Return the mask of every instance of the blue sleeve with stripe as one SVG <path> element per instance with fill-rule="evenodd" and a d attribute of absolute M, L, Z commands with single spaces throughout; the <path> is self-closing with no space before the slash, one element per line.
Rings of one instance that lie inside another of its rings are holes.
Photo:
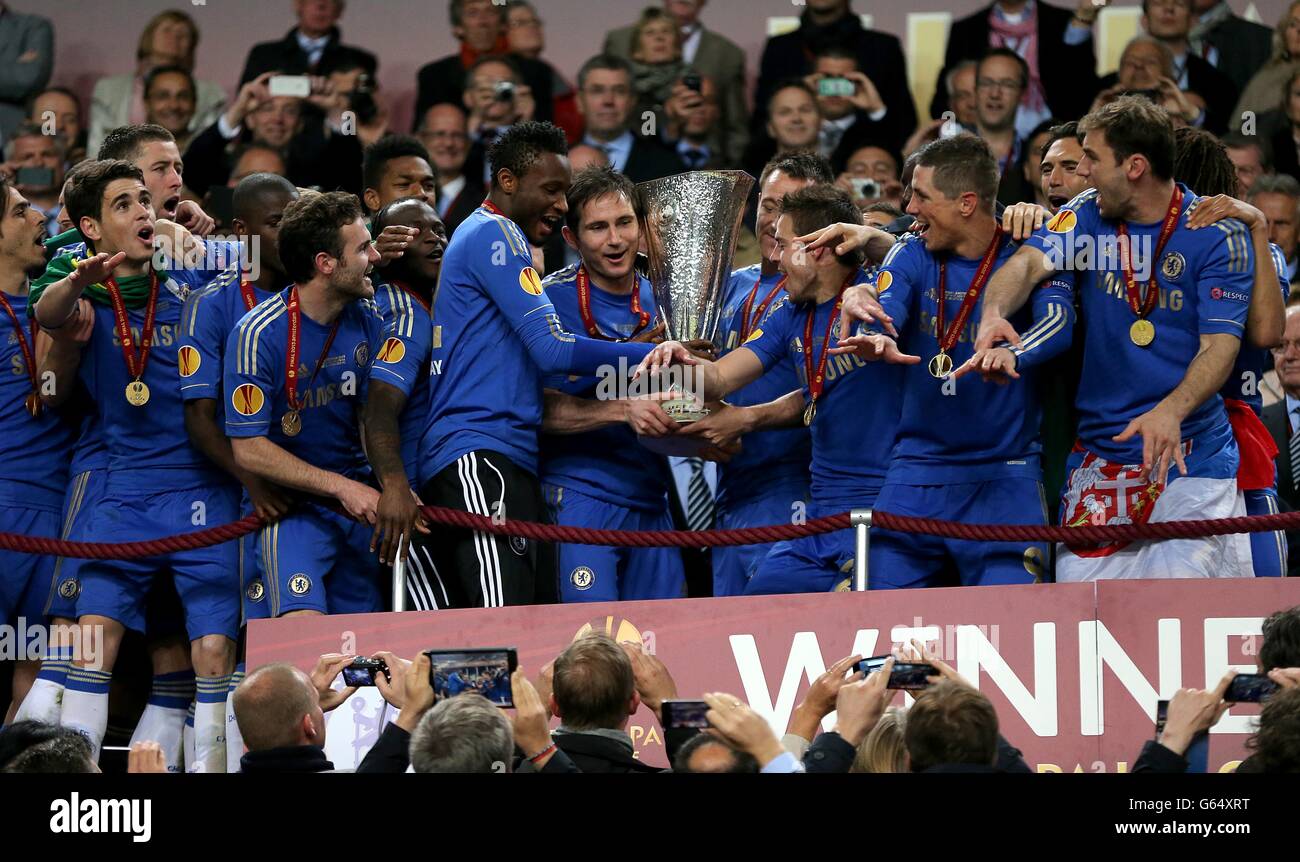
<path fill-rule="evenodd" d="M 882 263 L 876 279 L 876 285 L 878 300 L 884 310 L 892 319 L 894 327 L 901 337 L 909 320 L 917 291 L 922 289 L 925 274 L 921 267 L 924 256 L 923 240 L 907 238 L 892 247 Z M 870 332 L 884 332 L 883 327 L 872 325 L 866 329 Z"/>
<path fill-rule="evenodd" d="M 1013 350 L 1017 357 L 1017 370 L 1023 370 L 1041 364 L 1065 351 L 1071 344 L 1075 317 L 1071 279 L 1054 277 L 1039 285 L 1031 294 L 1030 301 L 1034 317 L 1034 324 L 1021 335 L 1021 345 Z"/>
<path fill-rule="evenodd" d="M 1254 277 L 1254 251 L 1249 230 L 1240 222 L 1234 219 L 1225 219 L 1210 226 L 1222 232 L 1201 266 L 1196 278 L 1197 294 L 1198 330 L 1201 335 L 1216 334 L 1229 334 L 1241 338 L 1244 332 Z"/>
<path fill-rule="evenodd" d="M 413 299 L 400 289 L 391 285 L 382 285 L 376 292 L 375 301 L 385 325 L 371 368 L 371 374 L 375 380 L 395 387 L 409 398 L 414 388 L 421 379 L 428 376 L 432 334 L 432 330 L 426 317 L 416 312 Z"/>
<path fill-rule="evenodd" d="M 284 356 L 271 356 L 276 338 L 269 337 L 257 320 L 259 308 L 247 316 L 231 331 L 226 347 L 223 381 L 226 395 L 225 422 L 227 436 L 241 438 L 267 436 L 270 428 L 273 408 L 273 397 L 277 389 L 276 374 L 283 371 Z"/>
<path fill-rule="evenodd" d="M 178 369 L 181 380 L 181 393 L 184 401 L 219 398 L 222 386 L 222 359 L 229 330 L 223 311 L 224 278 L 219 278 L 211 287 L 191 293 L 184 306 L 178 356 Z"/>
<path fill-rule="evenodd" d="M 563 329 L 553 307 L 541 286 L 541 278 L 533 267 L 528 244 L 518 227 L 504 219 L 494 219 L 504 238 L 493 243 L 490 252 L 479 256 L 474 263 L 483 289 L 506 318 L 533 360 L 544 374 L 593 374 L 600 365 L 616 365 L 620 357 L 636 365 L 654 346 L 642 343 L 606 342 L 570 333 Z M 502 265 L 497 263 L 508 248 L 510 257 Z"/>
<path fill-rule="evenodd" d="M 794 307 L 787 296 L 782 296 L 768 313 L 762 323 L 741 346 L 753 352 L 762 364 L 765 372 L 770 370 L 787 355 L 789 326 L 794 312 Z"/>

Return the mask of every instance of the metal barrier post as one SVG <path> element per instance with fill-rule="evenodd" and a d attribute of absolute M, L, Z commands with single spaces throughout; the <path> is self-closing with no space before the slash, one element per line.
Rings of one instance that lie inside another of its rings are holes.
<path fill-rule="evenodd" d="M 398 550 L 393 564 L 392 595 L 392 609 L 396 612 L 405 611 L 406 595 L 406 572 L 405 574 L 407 544 L 399 540 Z"/>
<path fill-rule="evenodd" d="M 850 512 L 851 523 L 855 531 L 854 591 L 866 591 L 868 587 L 868 572 L 869 532 L 872 525 L 872 509 L 855 509 Z"/>

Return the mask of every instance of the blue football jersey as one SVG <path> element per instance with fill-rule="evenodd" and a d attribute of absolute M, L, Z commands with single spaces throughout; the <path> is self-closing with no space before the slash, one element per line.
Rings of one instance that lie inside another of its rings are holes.
<path fill-rule="evenodd" d="M 224 369 L 224 396 L 226 400 L 226 431 L 229 437 L 266 437 L 294 455 L 315 466 L 359 480 L 369 475 L 359 433 L 359 414 L 374 351 L 382 344 L 382 322 L 372 300 L 352 301 L 339 316 L 337 332 L 314 380 L 311 375 L 334 327 L 322 325 L 301 314 L 296 390 L 301 410 L 301 433 L 291 437 L 282 433 L 281 419 L 288 410 L 286 383 L 286 359 L 289 318 L 289 287 L 254 308 L 240 320 L 227 341 Z"/>
<path fill-rule="evenodd" d="M 1002 477 L 1040 478 L 1039 439 L 1041 408 L 1037 391 L 1037 366 L 1069 347 L 1075 314 L 1069 282 L 1054 278 L 1035 289 L 1030 304 L 1010 321 L 1023 335 L 1017 362 L 1018 379 L 1003 385 L 984 381 L 978 374 L 936 380 L 928 370 L 928 362 L 940 351 L 937 318 L 941 261 L 944 266 L 944 329 L 951 329 L 982 260 L 951 255 L 936 257 L 927 250 L 922 236 L 907 236 L 886 255 L 876 280 L 881 306 L 893 319 L 902 352 L 922 357 L 922 363 L 903 367 L 903 404 L 889 482 L 916 485 L 985 481 Z M 981 294 L 949 353 L 955 369 L 972 357 L 982 304 Z M 1004 237 L 993 265 L 994 273 L 1019 247 Z"/>
<path fill-rule="evenodd" d="M 430 358 L 433 339 L 433 329 L 430 311 L 421 297 L 395 284 L 375 283 L 375 303 L 384 324 L 384 339 L 375 356 L 371 371 L 372 379 L 397 387 L 408 398 L 398 423 L 402 444 L 401 456 L 408 479 L 413 488 L 418 486 L 418 461 L 420 440 L 428 417 L 430 394 Z"/>
<path fill-rule="evenodd" d="M 532 264 L 530 246 L 519 227 L 507 218 L 481 206 L 457 228 L 443 258 L 433 313 L 432 379 L 430 406 L 420 450 L 420 480 L 422 485 L 462 455 L 482 449 L 499 452 L 523 469 L 536 475 L 538 442 L 543 406 L 542 381 L 544 374 L 594 373 L 602 364 L 617 368 L 620 359 L 634 368 L 653 346 L 600 341 L 564 330 Z"/>
<path fill-rule="evenodd" d="M 242 270 L 234 266 L 222 272 L 206 287 L 193 293 L 187 298 L 183 313 L 178 362 L 182 396 L 185 401 L 211 399 L 216 400 L 218 421 L 222 421 L 226 401 L 222 396 L 224 360 L 227 339 L 240 319 L 252 309 L 241 285 Z M 253 307 L 274 295 L 249 283 Z"/>
<path fill-rule="evenodd" d="M 899 419 L 903 378 L 899 367 L 877 362 L 867 362 L 853 355 L 827 356 L 824 385 L 810 430 L 812 443 L 811 490 L 813 501 L 822 507 L 870 505 L 883 482 Z M 826 333 L 830 331 L 830 346 L 834 346 L 840 337 L 838 314 L 831 321 L 837 302 L 832 299 L 811 308 L 811 303 L 795 304 L 788 297 L 782 297 L 762 328 L 757 328 L 743 346 L 755 353 L 767 371 L 786 361 L 792 361 L 806 398 L 810 397 L 804 351 L 810 350 L 814 369 L 826 346 Z M 813 314 L 811 345 L 804 343 L 808 315 Z"/>
<path fill-rule="evenodd" d="M 724 504 L 729 500 L 744 500 L 762 488 L 778 484 L 787 479 L 806 481 L 811 459 L 811 437 L 807 427 L 758 431 L 744 436 L 741 451 L 730 461 L 718 466 L 718 500 Z M 764 303 L 784 277 L 779 272 L 763 277 L 759 264 L 732 272 L 724 290 L 718 334 L 715 339 L 720 356 L 734 350 L 743 340 L 745 302 L 753 295 L 749 307 L 750 321 L 754 327 L 763 327 L 785 292 L 782 287 L 764 308 Z M 795 364 L 787 358 L 750 384 L 735 391 L 726 397 L 727 403 L 738 406 L 752 406 L 773 401 L 801 387 Z"/>
<path fill-rule="evenodd" d="M 1162 223 L 1128 224 L 1136 275 L 1155 279 L 1159 288 L 1158 300 L 1148 319 L 1155 327 L 1155 341 L 1143 348 L 1130 340 L 1130 327 L 1137 318 L 1129 306 L 1118 246 L 1116 224 L 1101 218 L 1094 189 L 1080 194 L 1026 241 L 1066 269 L 1059 276 L 1073 282 L 1085 328 L 1084 359 L 1077 401 L 1080 440 L 1085 448 L 1108 460 L 1126 464 L 1142 463 L 1142 439 L 1137 436 L 1122 444 L 1112 441 L 1133 419 L 1149 411 L 1179 385 L 1200 348 L 1199 336 L 1213 334 L 1243 336 L 1253 280 L 1254 254 L 1249 231 L 1241 222 L 1229 219 L 1200 230 L 1188 230 L 1185 222 L 1195 206 L 1196 196 L 1181 185 L 1182 199 L 1178 222 L 1159 260 L 1151 260 Z M 1181 434 L 1197 451 L 1192 457 L 1217 452 L 1231 453 L 1210 471 L 1227 476 L 1236 475 L 1236 447 L 1222 399 L 1216 392 L 1183 420 Z"/>
<path fill-rule="evenodd" d="M 34 418 L 28 410 L 27 401 L 33 391 L 28 362 L 23 349 L 24 339 L 32 361 L 36 363 L 36 346 L 27 315 L 27 296 L 5 296 L 15 317 L 0 310 L 0 383 L 0 504 L 59 512 L 67 484 L 67 470 L 77 429 L 57 411 L 43 408 Z"/>
<path fill-rule="evenodd" d="M 626 423 L 579 434 L 543 434 L 541 440 L 541 478 L 546 483 L 573 490 L 611 504 L 658 511 L 665 510 L 667 466 L 665 460 L 639 444 L 635 433 Z M 627 338 L 640 326 L 640 316 L 632 311 L 629 297 L 610 294 L 593 283 L 590 287 L 590 313 L 600 331 L 610 337 Z M 580 312 L 576 281 L 577 269 L 575 264 L 549 276 L 543 285 L 563 327 L 570 331 L 585 331 Z M 545 380 L 545 387 L 588 398 L 594 398 L 597 380 L 594 376 L 550 375 Z M 657 309 L 649 280 L 638 276 L 637 288 L 640 309 L 653 319 Z"/>
<path fill-rule="evenodd" d="M 1219 393 L 1224 399 L 1237 399 L 1247 403 L 1258 416 L 1262 413 L 1262 393 L 1260 388 L 1263 375 L 1274 366 L 1271 350 L 1251 346 L 1243 341 L 1233 369 Z M 1289 296 L 1290 285 L 1287 279 L 1288 268 L 1285 256 L 1278 245 L 1270 243 L 1270 251 L 1275 267 L 1284 304 Z"/>

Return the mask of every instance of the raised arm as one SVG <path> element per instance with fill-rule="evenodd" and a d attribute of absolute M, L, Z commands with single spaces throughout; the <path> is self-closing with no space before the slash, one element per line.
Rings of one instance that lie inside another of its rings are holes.
<path fill-rule="evenodd" d="M 1020 344 L 1021 339 L 1007 319 L 1024 305 L 1035 285 L 1053 273 L 1055 269 L 1047 255 L 1036 248 L 1024 244 L 993 275 L 985 289 L 982 301 L 982 314 L 975 345 L 977 351 L 986 350 L 1003 341 Z"/>

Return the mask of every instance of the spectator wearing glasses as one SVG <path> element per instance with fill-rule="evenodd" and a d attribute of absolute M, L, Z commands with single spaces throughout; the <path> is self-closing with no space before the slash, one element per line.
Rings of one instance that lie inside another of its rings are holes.
<path fill-rule="evenodd" d="M 96 84 L 92 94 L 87 145 L 88 155 L 95 156 L 107 132 L 118 127 L 146 122 L 147 110 L 145 84 L 150 71 L 162 67 L 178 67 L 192 73 L 200 33 L 192 18 L 181 11 L 169 10 L 154 16 L 146 25 L 138 42 L 136 71 L 131 74 L 102 78 Z M 226 102 L 225 90 L 212 82 L 194 81 L 194 107 L 188 130 L 193 133 L 213 122 L 221 112 Z"/>
<path fill-rule="evenodd" d="M 992 48 L 1007 48 L 1024 60 L 1028 68 L 1028 83 L 1021 93 L 1018 134 L 1023 137 L 1049 116 L 1073 118 L 1087 113 L 1092 95 L 1096 93 L 1095 59 L 1091 30 L 1100 9 L 1110 1 L 1078 0 L 1074 10 L 1060 8 L 1038 0 L 998 0 L 953 24 L 949 32 L 944 64 L 930 108 L 931 116 L 938 118 L 951 107 L 947 89 L 943 86 L 947 74 L 963 61 L 978 60 Z"/>
<path fill-rule="evenodd" d="M 459 107 L 448 103 L 431 106 L 426 112 L 419 127 L 419 137 L 428 150 L 437 174 L 439 186 L 436 208 L 450 238 L 457 226 L 479 206 L 486 195 L 486 187 L 478 173 L 467 172 L 466 167 L 469 150 L 466 113 Z"/>
<path fill-rule="evenodd" d="M 664 0 L 664 8 L 679 27 L 682 60 L 703 77 L 710 78 L 716 90 L 719 118 L 709 144 L 710 151 L 728 165 L 739 164 L 749 139 L 745 71 L 745 54 L 733 41 L 703 26 L 699 19 L 707 0 Z M 628 59 L 633 55 L 635 25 L 612 30 L 605 38 L 604 52 Z"/>
<path fill-rule="evenodd" d="M 1182 91 L 1174 81 L 1176 70 L 1173 52 L 1165 43 L 1144 33 L 1131 39 L 1122 53 L 1118 70 L 1102 79 L 1102 88 L 1093 103 L 1093 110 L 1097 110 L 1119 96 L 1131 93 L 1140 95 L 1162 106 L 1170 113 L 1176 127 L 1196 124 L 1204 121 L 1206 103 L 1196 94 Z"/>
<path fill-rule="evenodd" d="M 1029 69 L 1021 57 L 1007 48 L 994 48 L 980 62 L 977 73 L 976 134 L 986 142 L 996 159 L 1000 179 L 997 200 L 1005 204 L 1033 199 L 1033 192 L 1024 179 L 1022 165 L 1025 142 L 1018 133 L 1016 119 L 1023 91 L 1028 82 Z"/>

